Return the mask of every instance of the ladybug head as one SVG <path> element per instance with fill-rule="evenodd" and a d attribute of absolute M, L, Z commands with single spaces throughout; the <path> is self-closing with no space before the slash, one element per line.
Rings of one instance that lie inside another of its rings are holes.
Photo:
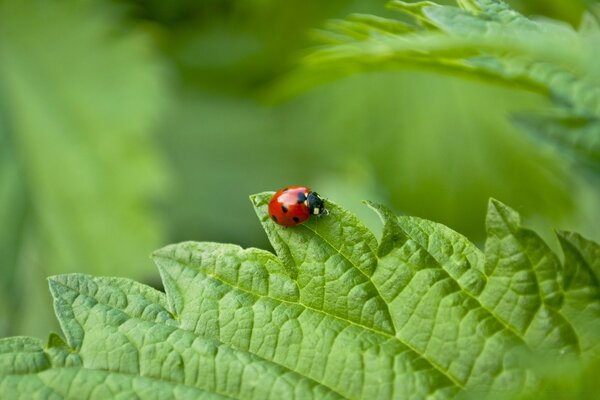
<path fill-rule="evenodd" d="M 315 192 L 309 192 L 307 199 L 307 205 L 312 215 L 327 215 L 328 213 L 325 207 L 324 200 Z"/>

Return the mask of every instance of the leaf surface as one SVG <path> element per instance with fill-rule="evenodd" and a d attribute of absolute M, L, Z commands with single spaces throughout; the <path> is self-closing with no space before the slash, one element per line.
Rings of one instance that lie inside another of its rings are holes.
<path fill-rule="evenodd" d="M 293 228 L 282 227 L 269 220 L 266 208 L 272 192 L 251 196 L 257 214 L 277 253 L 228 244 L 188 242 L 163 247 L 153 254 L 165 287 L 165 294 L 127 279 L 73 274 L 50 277 L 50 285 L 56 312 L 66 340 L 52 333 L 45 348 L 35 339 L 20 337 L 0 340 L 0 398 L 18 389 L 24 397 L 58 395 L 96 398 L 122 396 L 194 398 L 202 395 L 217 398 L 451 398 L 470 391 L 524 395 L 535 393 L 544 377 L 522 362 L 523 358 L 552 354 L 554 361 L 593 362 L 599 353 L 594 321 L 600 320 L 600 296 L 597 275 L 600 246 L 574 233 L 560 232 L 559 237 L 565 256 L 562 262 L 534 232 L 520 227 L 518 214 L 498 201 L 490 200 L 487 221 L 488 238 L 484 251 L 445 226 L 415 217 L 397 216 L 381 205 L 369 203 L 385 224 L 379 244 L 370 231 L 352 214 L 328 200 L 329 215 Z"/>

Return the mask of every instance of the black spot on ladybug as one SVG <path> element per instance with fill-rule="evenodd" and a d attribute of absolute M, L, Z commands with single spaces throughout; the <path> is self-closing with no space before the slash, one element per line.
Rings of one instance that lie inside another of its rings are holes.
<path fill-rule="evenodd" d="M 282 205 L 281 208 L 284 213 L 287 213 L 288 212 L 288 208 L 284 205 Z"/>
<path fill-rule="evenodd" d="M 304 193 L 303 192 L 299 192 L 297 198 L 298 196 L 297 203 L 299 204 L 303 204 L 306 199 L 306 197 Z"/>
<path fill-rule="evenodd" d="M 278 222 L 277 217 L 274 215 L 270 216 L 272 217 L 273 221 Z"/>
<path fill-rule="evenodd" d="M 294 216 L 296 217 L 293 217 L 294 222 L 298 223 L 300 221 L 298 217 Z"/>

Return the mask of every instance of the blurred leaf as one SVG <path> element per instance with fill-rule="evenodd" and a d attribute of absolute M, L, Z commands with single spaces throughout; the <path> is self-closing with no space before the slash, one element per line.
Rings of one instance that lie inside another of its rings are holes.
<path fill-rule="evenodd" d="M 369 203 L 385 223 L 380 243 L 354 215 L 328 200 L 329 216 L 287 229 L 272 222 L 267 213 L 270 192 L 250 196 L 257 214 L 278 255 L 262 250 L 212 242 L 186 242 L 162 248 L 153 254 L 166 289 L 166 294 L 124 278 L 101 278 L 79 273 L 50 277 L 50 287 L 65 340 L 52 333 L 45 349 L 38 341 L 25 337 L 0 339 L 0 395 L 84 397 L 89 398 L 123 397 L 228 398 L 251 399 L 276 398 L 452 398 L 458 394 L 499 395 L 512 398 L 538 396 L 548 383 L 538 368 L 523 362 L 524 356 L 552 358 L 553 364 L 571 367 L 569 378 L 582 379 L 578 372 L 597 360 L 600 343 L 595 336 L 600 315 L 600 288 L 591 266 L 600 251 L 599 245 L 573 233 L 560 233 L 566 257 L 563 263 L 533 231 L 521 228 L 518 214 L 495 199 L 489 202 L 487 222 L 488 239 L 484 253 L 463 236 L 442 225 L 414 217 L 398 217 L 382 206 Z M 588 393 L 571 391 L 555 383 L 566 394 Z"/>
<path fill-rule="evenodd" d="M 523 130 L 553 145 L 560 151 L 564 152 L 572 158 L 582 163 L 587 167 L 596 172 L 600 177 L 600 119 L 595 119 L 580 117 L 579 118 L 568 115 L 564 117 L 557 116 L 527 115 L 516 115 L 514 120 Z"/>
<path fill-rule="evenodd" d="M 83 269 L 101 274 L 120 273 L 140 277 L 150 274 L 143 259 L 160 239 L 160 229 L 148 201 L 160 192 L 164 175 L 149 136 L 164 97 L 161 69 L 154 58 L 146 37 L 134 32 L 123 32 L 118 15 L 99 3 L 39 1 L 13 2 L 0 2 L 0 92 L 3 135 L 11 146 L 3 149 L 3 173 L 19 172 L 18 184 L 23 188 L 6 188 L 13 195 L 21 194 L 21 199 L 1 210 L 18 219 L 24 206 L 28 239 L 16 233 L 0 235 L 1 245 L 28 257 L 20 264 L 13 258 L 2 259 L 2 281 L 13 288 L 13 299 L 23 306 L 19 313 L 11 312 L 9 322 L 0 327 L 1 332 L 39 332 L 48 328 L 37 314 L 38 304 L 47 304 L 47 300 L 37 301 L 43 292 L 27 289 L 28 297 L 14 296 L 15 291 L 24 293 L 32 281 L 38 282 L 40 276 Z M 16 267 L 28 273 L 10 274 Z"/>
<path fill-rule="evenodd" d="M 541 385 L 541 389 L 536 393 L 534 397 L 540 400 L 571 399 L 579 399 L 583 400 L 596 398 L 600 390 L 600 383 L 597 378 L 599 367 L 600 369 L 600 357 L 588 363 L 579 363 L 575 360 L 566 360 L 558 364 L 552 359 L 541 357 L 538 359 L 534 359 L 532 367 L 536 369 L 540 377 Z M 519 399 L 531 399 L 531 396 L 520 396 Z"/>
<path fill-rule="evenodd" d="M 323 74 L 322 78 L 329 79 L 337 71 L 337 75 L 375 69 L 421 68 L 458 76 L 468 76 L 492 82 L 505 84 L 548 96 L 562 113 L 572 118 L 587 118 L 592 120 L 588 127 L 593 137 L 598 136 L 600 113 L 600 65 L 593 56 L 600 42 L 600 32 L 597 22 L 588 14 L 580 31 L 557 21 L 528 19 L 512 9 L 504 2 L 493 0 L 458 1 L 462 8 L 443 6 L 430 2 L 407 3 L 402 1 L 390 1 L 389 6 L 414 16 L 415 28 L 402 31 L 396 30 L 394 20 L 382 23 L 375 29 L 369 20 L 352 18 L 331 26 L 336 41 L 317 50 L 306 59 L 307 66 Z M 585 145 L 596 141 L 590 139 L 579 143 Z M 550 133 L 550 140 L 556 143 L 554 134 Z M 598 168 L 599 161 L 591 158 Z"/>
<path fill-rule="evenodd" d="M 300 5 L 290 7 L 288 3 L 275 0 L 248 0 L 242 1 L 220 0 L 205 0 L 201 2 L 178 1 L 170 2 L 166 5 L 160 0 L 145 1 L 129 0 L 135 7 L 132 13 L 139 18 L 160 24 L 162 37 L 163 51 L 177 66 L 185 86 L 252 97 L 254 91 L 271 81 L 276 76 L 292 68 L 297 52 L 308 45 L 309 38 L 306 32 L 326 19 L 338 14 L 351 0 L 332 0 L 325 2 L 314 0 L 305 1 Z"/>
<path fill-rule="evenodd" d="M 580 25 L 581 17 L 587 7 L 593 6 L 597 0 L 572 0 L 568 1 L 560 0 L 512 0 L 508 3 L 525 15 L 541 15 L 555 19 L 559 19 L 567 22 L 574 26 Z"/>
<path fill-rule="evenodd" d="M 0 222 L 0 272 L 0 334 L 8 332 L 7 327 L 11 324 L 13 316 L 21 312 L 20 305 L 21 292 L 23 288 L 14 284 L 18 275 L 17 265 L 21 251 L 19 244 L 23 238 L 25 227 L 27 201 L 19 166 L 15 160 L 13 146 L 9 143 L 10 139 L 7 135 L 7 126 L 0 121 Z"/>

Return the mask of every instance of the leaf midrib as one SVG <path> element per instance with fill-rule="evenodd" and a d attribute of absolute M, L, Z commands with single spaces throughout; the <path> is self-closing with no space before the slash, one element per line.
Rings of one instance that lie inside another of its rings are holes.
<path fill-rule="evenodd" d="M 356 264 L 348 256 L 343 253 L 338 249 L 323 236 L 317 231 L 308 226 L 304 226 L 312 232 L 331 248 L 334 251 L 345 259 L 349 264 L 353 266 L 355 270 L 359 271 L 360 274 L 364 276 L 374 289 L 378 297 L 385 306 L 388 319 L 392 325 L 394 336 L 397 332 L 389 307 L 389 305 L 382 296 L 380 291 L 373 281 L 371 277 Z M 378 264 L 378 259 L 375 251 L 369 246 L 372 256 Z"/>
<path fill-rule="evenodd" d="M 292 304 L 298 304 L 306 308 L 314 311 L 334 318 L 345 322 L 355 326 L 363 328 L 393 340 L 397 341 L 411 351 L 425 360 L 436 370 L 445 377 L 457 387 L 464 390 L 464 385 L 460 382 L 448 372 L 443 370 L 442 366 L 429 357 L 425 352 L 421 352 L 397 336 L 397 330 L 389 309 L 389 305 L 382 296 L 377 286 L 367 274 L 318 232 L 308 225 L 302 226 L 311 231 L 332 249 L 343 257 L 368 280 L 376 291 L 379 298 L 386 307 L 387 314 L 394 330 L 393 335 L 344 318 L 336 315 L 329 314 L 324 311 L 315 309 L 299 302 L 298 303 L 286 302 Z M 375 251 L 371 251 L 378 265 L 380 260 Z"/>
<path fill-rule="evenodd" d="M 446 274 L 448 278 L 455 282 L 462 292 L 464 293 L 478 304 L 480 308 L 488 313 L 502 326 L 524 345 L 525 345 L 528 350 L 532 350 L 529 345 L 522 336 L 509 325 L 492 310 L 488 308 L 480 301 L 478 297 L 467 288 L 462 285 L 459 280 L 454 278 L 444 267 L 444 263 L 440 260 L 424 246 L 421 242 L 408 232 L 402 228 L 401 224 L 398 224 L 399 229 L 409 238 L 431 257 L 436 263 L 439 268 Z M 482 271 L 478 270 L 486 278 L 484 287 L 482 290 L 487 286 L 489 277 Z M 417 225 L 417 229 L 421 229 L 421 231 L 427 235 L 416 223 L 412 225 Z M 486 258 L 484 254 L 482 254 L 482 259 Z"/>
<path fill-rule="evenodd" d="M 529 254 L 518 233 L 526 230 L 520 227 L 514 228 L 505 217 L 505 215 L 494 205 L 497 215 L 499 215 L 504 225 L 519 247 L 520 252 L 526 256 L 527 261 L 534 276 L 537 289 L 540 301 L 536 311 L 530 319 L 523 333 L 523 339 L 524 337 L 542 307 L 545 307 L 555 312 L 557 316 L 564 322 L 573 333 L 575 341 L 573 344 L 577 350 L 577 354 L 581 354 L 579 334 L 568 318 L 561 313 L 561 309 L 554 307 L 547 303 L 540 286 L 540 280 L 537 272 L 534 266 L 535 265 Z M 538 236 L 538 238 L 546 248 L 546 252 L 550 257 L 554 257 L 556 265 L 559 267 L 556 271 L 556 279 L 561 295 L 566 296 L 563 285 L 564 279 L 561 275 L 563 269 L 560 262 L 549 249 L 546 244 Z M 531 233 L 535 235 L 532 231 Z"/>
<path fill-rule="evenodd" d="M 168 259 L 175 262 L 181 267 L 188 268 L 197 273 L 200 273 L 208 277 L 224 284 L 230 287 L 258 298 L 263 298 L 287 304 L 300 306 L 306 309 L 314 312 L 346 323 L 352 326 L 367 330 L 377 335 L 380 335 L 388 339 L 396 341 L 418 356 L 425 360 L 436 370 L 445 377 L 458 388 L 464 389 L 464 385 L 459 382 L 453 377 L 443 370 L 441 366 L 428 358 L 426 354 L 420 352 L 410 345 L 402 341 L 402 339 L 396 336 L 356 322 L 312 307 L 306 305 L 300 302 L 294 302 L 256 293 L 228 282 L 213 274 L 202 271 L 194 270 L 193 268 L 186 266 L 175 260 Z M 278 363 L 272 360 L 267 359 L 257 354 L 245 349 L 239 349 L 276 364 L 289 370 L 305 376 L 305 375 L 284 365 Z M 337 393 L 337 391 L 320 382 L 316 381 L 320 385 L 322 385 Z M 314 380 L 308 376 L 308 379 Z"/>

